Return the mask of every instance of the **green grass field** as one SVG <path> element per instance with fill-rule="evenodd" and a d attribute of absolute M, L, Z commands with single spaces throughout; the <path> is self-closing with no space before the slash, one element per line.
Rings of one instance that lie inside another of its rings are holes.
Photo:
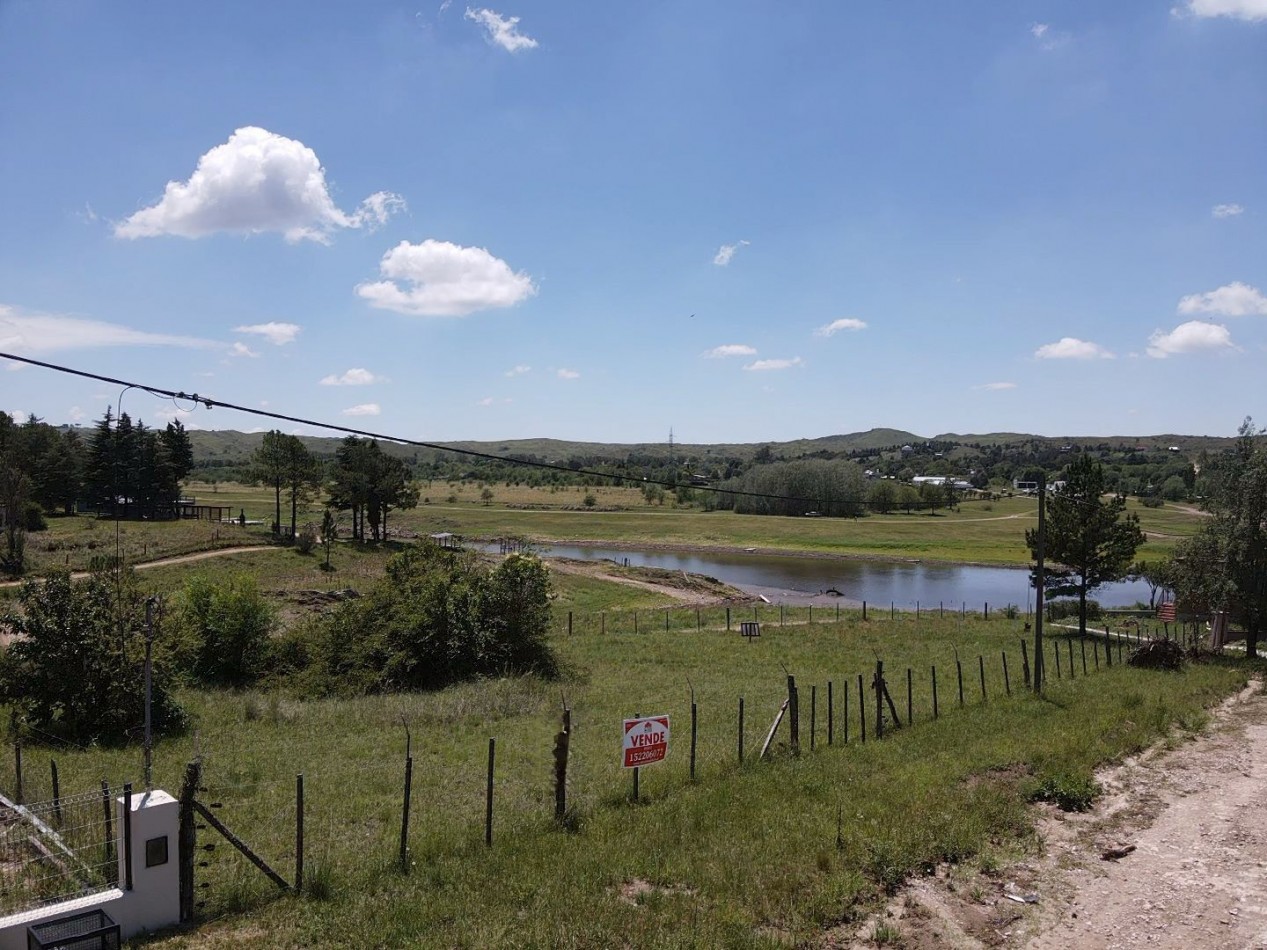
<path fill-rule="evenodd" d="M 990 504 L 966 503 L 956 512 L 874 515 L 862 519 L 804 518 L 744 515 L 648 505 L 634 489 L 615 488 L 551 490 L 496 486 L 492 505 L 481 504 L 475 483 L 436 483 L 422 490 L 432 503 L 390 515 L 389 528 L 409 536 L 445 531 L 483 539 L 517 534 L 540 542 L 576 540 L 607 543 L 799 551 L 854 556 L 1008 565 L 1029 563 L 1023 532 L 1036 524 L 1035 501 L 1027 498 L 1007 498 Z M 50 519 L 50 530 L 29 536 L 28 547 L 32 574 L 58 567 L 86 570 L 95 558 L 114 556 L 117 546 L 128 564 L 218 547 L 268 543 L 267 526 L 189 522 L 126 522 L 116 527 L 113 521 L 85 516 Z M 1139 514 L 1148 539 L 1137 556 L 1150 560 L 1167 555 L 1177 541 L 1197 531 L 1203 518 L 1178 508 L 1146 509 L 1133 502 L 1129 508 Z M 222 484 L 212 487 L 196 483 L 186 489 L 202 503 L 223 504 L 244 512 L 249 520 L 270 523 L 274 515 L 272 494 L 262 487 Z M 313 504 L 299 510 L 298 523 L 321 522 L 321 508 Z M 589 490 L 598 498 L 596 510 L 587 510 L 580 502 Z M 283 521 L 289 523 L 288 511 L 283 504 Z M 524 509 L 507 504 L 543 506 Z"/>
<path fill-rule="evenodd" d="M 945 861 L 964 862 L 1038 847 L 1025 801 L 1039 788 L 1083 790 L 1095 765 L 1139 750 L 1174 728 L 1199 729 L 1207 707 L 1245 683 L 1247 670 L 1230 664 L 1195 665 L 1176 675 L 1115 666 L 1081 675 L 1081 647 L 1074 643 L 1076 677 L 1053 678 L 1043 700 L 1020 690 L 1019 621 L 905 617 L 780 626 L 768 617 L 760 640 L 749 644 L 722 630 L 643 629 L 553 638 L 569 673 L 557 684 L 522 678 L 475 682 L 432 694 L 304 702 L 275 694 L 186 692 L 206 767 L 202 800 L 221 804 L 217 815 L 289 877 L 293 866 L 294 774 L 305 773 L 309 895 L 279 896 L 266 879 L 220 842 L 197 879 L 206 883 L 203 930 L 160 942 L 163 946 L 775 946 L 804 942 L 859 914 L 905 877 Z M 27 749 L 27 799 L 39 798 L 47 757 L 57 755 L 64 794 L 140 777 L 140 750 Z M 636 712 L 671 715 L 675 734 L 668 762 L 642 771 L 642 803 L 629 804 L 630 775 L 618 766 L 620 720 Z M 860 745 L 857 675 L 869 676 L 882 656 L 900 716 L 906 720 L 906 668 L 912 668 L 915 725 Z M 573 709 L 569 831 L 554 828 L 551 750 L 563 696 Z M 786 690 L 785 669 L 796 675 L 801 694 L 802 754 L 790 755 L 783 727 L 774 759 L 757 763 L 754 756 Z M 398 845 L 406 723 L 411 731 L 415 761 L 409 874 L 392 867 Z M 156 783 L 173 791 L 196 745 L 193 735 L 157 746 Z M 494 845 L 483 844 L 484 784 L 488 738 L 497 738 Z M 699 709 L 697 778 L 687 775 L 691 687 Z M 737 764 L 737 703 L 745 698 L 747 764 Z M 827 681 L 833 682 L 835 742 L 826 746 Z M 966 706 L 958 707 L 954 650 L 964 662 Z M 932 721 L 931 666 L 938 668 L 940 718 Z M 810 752 L 810 696 L 817 687 L 816 748 Z M 1002 652 L 1008 652 L 1013 696 L 1004 695 Z M 977 656 L 985 659 L 988 699 L 982 701 Z M 12 786 L 11 762 L 0 764 L 0 787 Z"/>

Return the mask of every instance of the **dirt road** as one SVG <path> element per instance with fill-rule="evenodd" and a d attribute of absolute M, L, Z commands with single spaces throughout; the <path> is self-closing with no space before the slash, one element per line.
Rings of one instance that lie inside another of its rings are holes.
<path fill-rule="evenodd" d="M 192 562 L 213 558 L 254 551 L 283 550 L 282 548 L 269 545 L 251 545 L 216 549 L 128 565 L 136 570 L 143 570 Z M 12 588 L 20 586 L 23 580 L 0 582 L 0 588 Z M 92 572 L 80 571 L 71 575 L 73 580 L 79 580 L 91 576 Z"/>
<path fill-rule="evenodd" d="M 1084 814 L 1065 814 L 1043 805 L 1038 829 L 1044 842 L 1043 853 L 989 875 L 942 867 L 936 876 L 914 880 L 886 909 L 855 932 L 851 948 L 874 947 L 877 928 L 902 935 L 896 945 L 912 949 L 1005 947 L 1038 950 L 1160 948 L 1199 950 L 1267 947 L 1267 828 L 1260 817 L 1267 794 L 1267 695 L 1258 681 L 1214 711 L 1208 731 L 1196 738 L 1166 743 L 1097 776 L 1105 791 L 1095 808 Z"/>

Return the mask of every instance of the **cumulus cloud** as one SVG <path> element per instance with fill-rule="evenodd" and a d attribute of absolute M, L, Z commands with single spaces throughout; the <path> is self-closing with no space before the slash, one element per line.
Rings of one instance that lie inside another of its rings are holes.
<path fill-rule="evenodd" d="M 259 353 L 250 349 L 247 345 L 239 341 L 233 343 L 230 348 L 228 355 L 232 357 L 259 358 Z"/>
<path fill-rule="evenodd" d="M 24 312 L 10 306 L 0 305 L 0 348 L 23 354 L 35 354 L 116 346 L 170 346 L 186 348 L 217 349 L 225 345 L 210 340 L 178 335 L 147 332 L 101 321 L 60 315 Z"/>
<path fill-rule="evenodd" d="M 854 318 L 841 318 L 816 329 L 813 335 L 821 337 L 829 337 L 841 331 L 858 331 L 867 328 L 868 324 L 864 321 Z"/>
<path fill-rule="evenodd" d="M 972 389 L 990 391 L 1000 391 L 1009 390 L 1017 388 L 1016 382 L 990 382 L 992 383 L 981 384 L 973 387 Z"/>
<path fill-rule="evenodd" d="M 511 378 L 531 372 L 531 368 L 529 365 L 519 364 L 506 371 L 504 375 L 509 378 Z"/>
<path fill-rule="evenodd" d="M 772 371 L 783 370 L 804 364 L 802 360 L 799 356 L 793 358 L 767 359 L 755 361 L 744 366 L 744 369 L 750 371 Z"/>
<path fill-rule="evenodd" d="M 1034 354 L 1037 359 L 1077 359 L 1081 360 L 1104 359 L 1114 359 L 1114 354 L 1098 344 L 1069 337 L 1065 337 L 1057 342 L 1044 345 L 1038 348 Z"/>
<path fill-rule="evenodd" d="M 515 53 L 525 49 L 533 49 L 539 45 L 537 41 L 519 32 L 518 27 L 520 17 L 505 17 L 487 8 L 475 9 L 467 8 L 464 15 L 465 19 L 473 21 L 483 27 L 487 41 L 511 53 Z"/>
<path fill-rule="evenodd" d="M 1180 299 L 1177 310 L 1182 315 L 1205 313 L 1236 317 L 1241 316 L 1267 315 L 1267 298 L 1256 288 L 1241 282 L 1234 282 L 1206 293 L 1189 295 Z"/>
<path fill-rule="evenodd" d="M 340 209 L 331 197 L 323 169 L 314 151 L 300 142 L 255 126 L 237 129 L 224 144 L 217 145 L 200 157 L 188 181 L 169 181 L 160 200 L 114 225 L 114 235 L 130 239 L 167 235 L 196 238 L 219 232 L 247 234 L 278 231 L 291 243 L 309 239 L 328 244 L 331 234 L 342 228 L 375 227 L 406 206 L 402 198 L 385 191 L 370 196 L 351 214 Z"/>
<path fill-rule="evenodd" d="M 1229 332 L 1224 326 L 1197 320 L 1181 324 L 1169 333 L 1158 330 L 1150 338 L 1146 352 L 1148 356 L 1162 360 L 1170 356 L 1209 350 L 1225 349 L 1234 347 Z"/>
<path fill-rule="evenodd" d="M 480 310 L 513 306 L 538 292 L 529 275 L 523 272 L 515 273 L 506 262 L 493 256 L 485 248 L 460 246 L 452 243 L 428 239 L 417 245 L 404 241 L 384 254 L 380 262 L 380 274 L 387 279 L 357 285 L 356 293 L 375 307 L 409 315 L 430 316 L 464 316 Z"/>
<path fill-rule="evenodd" d="M 342 410 L 341 415 L 351 417 L 376 416 L 381 415 L 381 407 L 375 403 L 367 403 L 353 406 Z"/>
<path fill-rule="evenodd" d="M 1244 207 L 1236 203 L 1228 203 L 1224 204 L 1218 204 L 1213 207 L 1211 212 L 1213 217 L 1220 219 L 1241 215 L 1244 211 Z"/>
<path fill-rule="evenodd" d="M 562 379 L 571 380 L 579 378 L 581 374 L 577 371 L 565 368 L 558 368 L 556 375 Z"/>
<path fill-rule="evenodd" d="M 751 243 L 746 240 L 741 240 L 734 244 L 724 244 L 720 247 L 713 260 L 714 265 L 721 267 L 728 266 L 738 249 L 743 246 L 747 246 Z"/>
<path fill-rule="evenodd" d="M 257 335 L 264 337 L 271 343 L 279 346 L 294 342 L 302 327 L 292 323 L 270 322 L 264 324 L 246 325 L 233 328 L 233 332 Z"/>
<path fill-rule="evenodd" d="M 1186 11 L 1194 16 L 1204 18 L 1225 17 L 1247 21 L 1259 21 L 1267 19 L 1267 0 L 1188 0 Z"/>
<path fill-rule="evenodd" d="M 727 344 L 715 347 L 700 354 L 704 358 L 714 359 L 741 356 L 752 356 L 757 354 L 757 348 L 744 344 Z"/>
<path fill-rule="evenodd" d="M 331 386 L 358 386 L 386 382 L 385 378 L 363 368 L 352 368 L 340 375 L 328 375 L 320 380 L 320 385 Z"/>

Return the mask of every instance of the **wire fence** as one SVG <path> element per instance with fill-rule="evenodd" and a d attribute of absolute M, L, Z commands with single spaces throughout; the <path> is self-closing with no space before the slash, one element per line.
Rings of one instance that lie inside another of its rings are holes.
<path fill-rule="evenodd" d="M 116 817 L 116 800 L 123 790 L 102 785 L 101 790 L 22 805 L 0 794 L 0 915 L 15 913 L 63 900 L 99 892 L 117 885 L 119 834 Z"/>

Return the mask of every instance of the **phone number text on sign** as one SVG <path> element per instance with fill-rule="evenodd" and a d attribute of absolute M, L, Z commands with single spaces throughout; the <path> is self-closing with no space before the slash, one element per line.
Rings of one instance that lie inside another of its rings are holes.
<path fill-rule="evenodd" d="M 623 767 L 628 768 L 635 768 L 663 761 L 667 756 L 670 734 L 670 721 L 668 716 L 654 716 L 623 720 Z"/>

